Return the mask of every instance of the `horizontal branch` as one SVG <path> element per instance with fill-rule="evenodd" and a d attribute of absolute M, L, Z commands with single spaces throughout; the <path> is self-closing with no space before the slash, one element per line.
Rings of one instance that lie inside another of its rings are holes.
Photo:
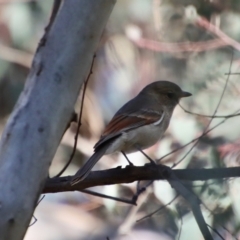
<path fill-rule="evenodd" d="M 119 167 L 112 169 L 101 171 L 94 171 L 90 173 L 88 177 L 81 182 L 75 185 L 71 186 L 70 181 L 71 183 L 72 176 L 48 179 L 42 193 L 52 193 L 72 191 L 80 191 L 84 189 L 96 186 L 108 185 L 124 183 L 130 183 L 135 181 L 144 180 L 166 180 L 165 174 L 163 174 L 164 171 L 168 171 L 169 167 L 162 165 L 153 165 L 149 164 L 141 167 L 129 167 L 123 168 Z M 184 181 L 191 181 L 215 179 L 227 178 L 240 176 L 240 167 L 233 167 L 231 168 L 225 168 L 203 169 L 174 169 L 172 170 L 175 175 L 179 180 Z"/>

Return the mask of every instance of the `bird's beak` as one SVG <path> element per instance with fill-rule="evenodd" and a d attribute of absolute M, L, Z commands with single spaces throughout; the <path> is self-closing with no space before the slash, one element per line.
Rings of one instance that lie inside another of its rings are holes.
<path fill-rule="evenodd" d="M 182 91 L 181 96 L 181 98 L 186 97 L 192 96 L 192 94 L 191 93 Z"/>

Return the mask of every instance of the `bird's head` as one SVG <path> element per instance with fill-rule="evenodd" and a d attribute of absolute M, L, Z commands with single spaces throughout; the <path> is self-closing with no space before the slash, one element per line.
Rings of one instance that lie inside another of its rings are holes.
<path fill-rule="evenodd" d="M 181 98 L 186 97 L 188 97 L 192 95 L 191 93 L 183 91 L 178 85 L 172 82 L 166 81 L 157 81 L 148 85 L 142 90 L 140 94 L 145 94 L 153 96 L 156 100 L 162 103 L 170 104 L 172 106 L 176 106 Z"/>

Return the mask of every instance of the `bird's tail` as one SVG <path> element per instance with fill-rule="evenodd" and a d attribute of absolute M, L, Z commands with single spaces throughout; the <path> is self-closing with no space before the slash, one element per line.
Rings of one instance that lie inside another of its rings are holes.
<path fill-rule="evenodd" d="M 91 170 L 94 166 L 100 159 L 105 153 L 108 147 L 107 143 L 105 146 L 100 146 L 102 147 L 97 148 L 95 152 L 90 158 L 78 171 L 75 175 L 71 182 L 71 185 L 74 185 L 80 182 L 86 178 L 90 172 Z"/>

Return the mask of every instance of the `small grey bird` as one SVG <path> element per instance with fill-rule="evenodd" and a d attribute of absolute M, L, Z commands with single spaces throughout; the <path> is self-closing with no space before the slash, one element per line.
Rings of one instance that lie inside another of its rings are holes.
<path fill-rule="evenodd" d="M 181 98 L 191 96 L 192 94 L 188 92 L 182 91 L 180 87 L 174 83 L 167 81 L 157 81 L 148 85 L 134 98 L 128 102 L 122 107 L 120 108 L 106 127 L 100 139 L 94 147 L 95 152 L 76 174 L 72 180 L 71 185 L 74 185 L 86 178 L 90 171 L 101 157 L 106 154 L 110 154 L 116 152 L 121 152 L 125 154 L 134 152 L 145 149 L 153 145 L 162 137 L 168 126 L 174 109 Z"/>

